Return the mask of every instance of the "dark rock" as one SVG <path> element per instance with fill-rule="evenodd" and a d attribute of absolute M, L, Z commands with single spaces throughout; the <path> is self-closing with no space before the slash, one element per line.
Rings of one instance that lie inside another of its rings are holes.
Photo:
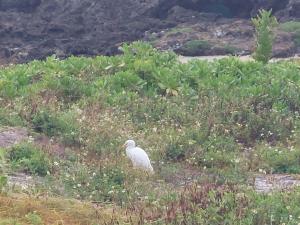
<path fill-rule="evenodd" d="M 300 18 L 300 0 L 290 0 L 288 5 L 287 8 L 290 17 Z"/>
<path fill-rule="evenodd" d="M 175 49 L 182 45 L 188 40 L 197 39 L 200 34 L 208 38 L 216 38 L 224 45 L 238 46 L 245 51 L 251 49 L 252 42 L 250 38 L 254 33 L 249 27 L 249 18 L 257 13 L 259 8 L 271 9 L 283 21 L 293 18 L 299 18 L 300 6 L 300 0 L 171 0 L 60 0 L 0 0 L 0 63 L 13 62 L 26 62 L 33 59 L 43 59 L 52 54 L 57 54 L 61 57 L 66 57 L 70 55 L 94 55 L 101 54 L 110 55 L 120 53 L 117 49 L 121 43 L 128 42 L 143 38 L 146 31 L 150 34 L 156 32 L 155 39 L 163 39 L 166 35 L 160 31 L 182 24 L 197 24 L 197 31 L 189 36 L 183 33 L 180 40 L 176 40 Z M 219 46 L 212 52 L 205 49 L 205 54 L 220 52 Z M 246 19 L 240 24 L 235 24 L 242 18 Z M 162 48 L 169 49 L 170 45 Z M 145 35 L 151 39 L 151 35 Z M 208 35 L 210 31 L 212 36 Z"/>
<path fill-rule="evenodd" d="M 174 21 L 177 23 L 191 22 L 192 21 L 194 22 L 199 21 L 203 22 L 204 21 L 215 21 L 222 16 L 219 14 L 214 13 L 210 13 L 200 12 L 184 8 L 180 6 L 173 6 L 168 12 L 168 20 Z"/>

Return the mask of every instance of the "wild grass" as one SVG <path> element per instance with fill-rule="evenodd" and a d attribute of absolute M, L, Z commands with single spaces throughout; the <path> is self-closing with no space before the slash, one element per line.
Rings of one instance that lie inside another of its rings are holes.
<path fill-rule="evenodd" d="M 100 56 L 93 58 L 73 57 L 63 60 L 51 57 L 44 61 L 34 61 L 30 63 L 3 68 L 0 72 L 0 125 L 21 125 L 27 127 L 33 136 L 46 136 L 52 144 L 57 142 L 64 146 L 63 151 L 58 154 L 53 146 L 46 148 L 33 141 L 9 148 L 4 156 L 9 166 L 17 165 L 25 172 L 44 176 L 44 183 L 37 191 L 47 192 L 49 196 L 57 196 L 76 199 L 86 202 L 95 202 L 99 205 L 110 204 L 109 218 L 114 218 L 105 224 L 153 224 L 269 224 L 295 224 L 299 223 L 298 190 L 268 195 L 258 194 L 248 185 L 253 173 L 299 173 L 300 72 L 298 61 L 263 64 L 258 62 L 242 62 L 233 57 L 212 62 L 192 61 L 186 64 L 179 63 L 174 53 L 157 51 L 148 44 L 137 42 L 123 47 L 124 55 L 109 57 Z M 50 207 L 44 198 L 32 202 L 32 211 L 12 204 L 0 211 L 3 223 L 38 223 L 53 224 L 57 221 L 45 218 L 65 218 L 64 224 L 101 224 L 94 210 L 83 208 L 65 208 L 58 210 L 59 206 Z M 121 145 L 129 138 L 135 139 L 137 143 L 147 151 L 153 163 L 155 175 L 150 176 L 132 168 Z M 56 204 L 68 206 L 60 197 Z M 21 198 L 22 205 L 33 199 L 34 195 L 28 200 Z M 12 202 L 12 198 L 3 196 L 3 201 Z M 113 206 L 123 208 L 113 214 Z M 190 179 L 191 174 L 197 174 L 196 181 Z"/>

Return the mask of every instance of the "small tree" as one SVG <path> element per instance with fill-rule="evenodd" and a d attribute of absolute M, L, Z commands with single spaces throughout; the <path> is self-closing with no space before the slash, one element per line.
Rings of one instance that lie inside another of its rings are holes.
<path fill-rule="evenodd" d="M 256 61 L 259 61 L 264 63 L 268 63 L 269 59 L 271 58 L 273 41 L 274 41 L 274 34 L 273 30 L 277 25 L 278 24 L 277 19 L 273 16 L 272 15 L 272 10 L 268 11 L 264 10 L 259 10 L 259 13 L 256 18 L 252 18 L 252 23 L 254 24 L 255 28 L 256 48 L 253 57 Z"/>

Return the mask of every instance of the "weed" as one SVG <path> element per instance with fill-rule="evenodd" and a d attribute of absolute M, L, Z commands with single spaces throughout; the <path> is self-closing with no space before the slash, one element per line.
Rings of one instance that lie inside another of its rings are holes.
<path fill-rule="evenodd" d="M 212 46 L 212 44 L 207 41 L 203 40 L 190 40 L 192 41 L 188 41 L 179 49 L 181 50 L 178 50 L 180 54 L 185 55 L 195 56 L 203 54 L 204 51 L 209 50 Z"/>
<path fill-rule="evenodd" d="M 51 166 L 50 161 L 46 154 L 44 153 L 39 149 L 30 144 L 24 143 L 23 144 L 17 145 L 13 147 L 12 148 L 9 152 L 9 156 L 8 157 L 12 164 L 14 168 L 24 170 L 22 171 L 28 172 L 32 174 L 36 174 L 41 176 L 45 176 L 51 170 Z"/>
<path fill-rule="evenodd" d="M 254 53 L 254 59 L 261 62 L 266 63 L 268 62 L 271 57 L 273 40 L 274 40 L 273 29 L 277 24 L 277 21 L 275 17 L 271 15 L 272 11 L 270 10 L 271 11 L 260 10 L 258 15 L 257 18 L 253 18 L 252 21 L 255 27 L 256 31 L 256 49 Z"/>
<path fill-rule="evenodd" d="M 40 216 L 35 213 L 27 213 L 29 214 L 25 215 L 26 218 L 31 224 L 36 225 L 42 225 L 43 223 L 43 222 Z"/>

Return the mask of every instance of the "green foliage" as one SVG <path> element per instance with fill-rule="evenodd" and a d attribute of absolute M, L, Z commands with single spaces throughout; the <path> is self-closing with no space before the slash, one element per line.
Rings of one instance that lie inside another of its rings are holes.
<path fill-rule="evenodd" d="M 1 193 L 6 186 L 7 184 L 7 177 L 5 176 L 0 175 L 0 191 Z"/>
<path fill-rule="evenodd" d="M 240 49 L 234 46 L 227 44 L 223 47 L 227 55 L 228 54 L 232 54 L 233 55 L 239 52 L 240 50 Z"/>
<path fill-rule="evenodd" d="M 165 35 L 170 36 L 174 34 L 181 33 L 192 33 L 194 30 L 192 28 L 188 27 L 175 27 L 171 29 L 167 32 L 167 34 Z"/>
<path fill-rule="evenodd" d="M 185 64 L 178 63 L 175 53 L 161 52 L 142 42 L 123 46 L 123 55 L 108 57 L 101 56 L 92 58 L 76 57 L 61 60 L 51 57 L 44 61 L 35 61 L 25 65 L 19 65 L 3 68 L 0 72 L 0 125 L 21 125 L 48 136 L 40 142 L 42 151 L 32 144 L 23 143 L 4 151 L 3 155 L 14 169 L 43 176 L 50 170 L 50 175 L 42 179 L 47 182 L 33 192 L 45 191 L 51 195 L 61 195 L 99 204 L 106 202 L 120 205 L 125 212 L 120 217 L 132 224 L 267 224 L 272 220 L 272 224 L 299 224 L 299 190 L 264 195 L 254 192 L 249 185 L 253 172 L 280 173 L 299 173 L 300 90 L 299 62 L 280 62 L 265 64 L 257 61 L 243 62 L 234 57 L 209 62 L 196 60 Z M 131 137 L 145 149 L 153 163 L 155 174 L 151 176 L 132 168 L 121 145 Z M 20 221 L 33 224 L 24 216 L 33 210 L 27 210 Z M 14 214 L 9 213 L 7 221 L 14 221 Z M 109 219 L 116 216 L 109 209 Z"/>
<path fill-rule="evenodd" d="M 300 22 L 296 21 L 287 21 L 289 22 L 282 23 L 279 25 L 280 26 L 278 27 L 284 31 L 288 32 L 292 32 L 300 30 Z"/>
<path fill-rule="evenodd" d="M 296 21 L 287 21 L 289 22 L 281 23 L 279 26 L 280 29 L 284 31 L 292 33 L 293 37 L 293 40 L 296 46 L 299 47 L 300 45 L 300 22 Z"/>
<path fill-rule="evenodd" d="M 49 136 L 52 136 L 58 133 L 59 127 L 57 119 L 50 114 L 49 112 L 45 111 L 40 111 L 33 117 L 32 122 L 35 130 L 39 132 L 42 132 Z"/>
<path fill-rule="evenodd" d="M 205 40 L 190 40 L 192 41 L 187 41 L 180 49 L 180 53 L 184 55 L 188 55 L 192 56 L 201 55 L 202 52 L 202 55 L 204 51 L 209 50 L 212 46 L 212 44 Z"/>
<path fill-rule="evenodd" d="M 1 219 L 0 221 L 0 225 L 20 225 L 20 223 L 19 223 L 14 219 Z"/>
<path fill-rule="evenodd" d="M 24 125 L 24 123 L 22 119 L 17 113 L 7 110 L 6 110 L 3 108 L 1 108 L 0 111 L 0 125 L 5 126 L 20 126 Z"/>
<path fill-rule="evenodd" d="M 187 153 L 187 149 L 185 145 L 184 144 L 177 141 L 178 142 L 172 143 L 171 143 L 167 146 L 166 151 L 166 158 L 170 160 L 178 161 L 185 158 Z"/>
<path fill-rule="evenodd" d="M 25 216 L 28 221 L 29 222 L 33 225 L 42 225 L 44 224 L 41 217 L 37 214 L 33 212 L 34 213 L 29 213 Z"/>
<path fill-rule="evenodd" d="M 274 37 L 273 30 L 276 25 L 277 25 L 277 21 L 275 17 L 273 16 L 272 15 L 272 11 L 261 10 L 260 9 L 258 17 L 252 19 L 252 21 L 255 27 L 256 33 L 255 32 L 256 40 L 256 49 L 253 56 L 255 60 L 259 61 L 260 62 L 267 63 L 271 57 L 272 53 L 272 48 Z"/>
<path fill-rule="evenodd" d="M 46 176 L 47 174 L 51 169 L 51 165 L 50 160 L 46 154 L 44 153 L 39 149 L 31 144 L 26 143 L 22 143 L 24 144 L 17 145 L 13 147 L 12 148 L 9 152 L 9 156 L 8 157 L 13 167 L 19 170 L 22 170 L 31 174 L 34 174 L 42 176 Z"/>
<path fill-rule="evenodd" d="M 41 132 L 45 134 L 50 137 L 56 136 L 57 137 L 61 138 L 66 144 L 70 144 L 79 143 L 79 141 L 74 137 L 78 136 L 79 131 L 80 132 L 76 119 L 77 113 L 72 110 L 57 115 L 46 110 L 41 110 L 34 115 L 32 119 L 33 128 L 38 132 Z"/>
<path fill-rule="evenodd" d="M 127 193 L 125 185 L 126 182 L 130 182 L 128 178 L 122 168 L 116 165 L 107 167 L 102 167 L 96 170 L 92 170 L 85 166 L 79 164 L 75 164 L 75 165 L 67 169 L 65 176 L 63 177 L 63 181 L 67 191 L 72 196 L 83 199 L 92 198 L 97 201 L 110 201 L 115 200 L 120 202 L 125 201 L 127 197 Z"/>
<path fill-rule="evenodd" d="M 6 153 L 4 149 L 0 148 L 0 170 L 1 168 L 0 177 L 0 194 L 6 186 L 7 184 L 7 176 L 1 174 L 5 174 L 7 171 L 5 167 L 5 155 Z"/>
<path fill-rule="evenodd" d="M 280 147 L 274 146 L 261 146 L 253 152 L 253 160 L 254 168 L 252 168 L 258 170 L 260 169 L 265 171 L 269 173 L 291 173 L 298 174 L 300 171 L 300 152 L 299 148 L 292 148 L 288 149 Z"/>

